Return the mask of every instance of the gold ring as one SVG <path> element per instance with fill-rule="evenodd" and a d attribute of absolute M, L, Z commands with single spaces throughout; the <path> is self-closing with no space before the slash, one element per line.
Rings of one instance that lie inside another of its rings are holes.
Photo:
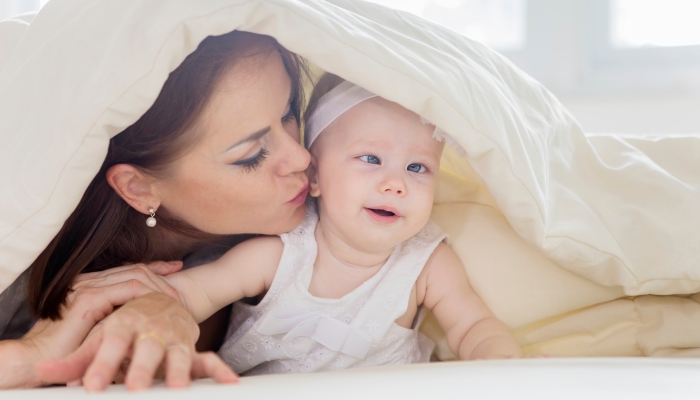
<path fill-rule="evenodd" d="M 165 340 L 155 332 L 151 331 L 152 332 L 147 332 L 140 335 L 139 335 L 134 344 L 134 347 L 138 346 L 139 342 L 145 339 L 150 337 L 158 341 L 160 344 L 164 352 L 166 351 L 167 347 Z"/>

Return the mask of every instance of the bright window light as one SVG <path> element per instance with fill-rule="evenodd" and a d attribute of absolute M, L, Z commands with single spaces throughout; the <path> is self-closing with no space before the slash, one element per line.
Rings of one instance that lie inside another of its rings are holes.
<path fill-rule="evenodd" d="M 368 0 L 389 7 L 410 12 L 443 25 L 461 34 L 484 43 L 497 50 L 515 50 L 524 48 L 526 37 L 526 0 Z"/>
<path fill-rule="evenodd" d="M 696 0 L 611 0 L 611 42 L 614 47 L 623 48 L 628 48 L 648 46 L 683 46 L 700 44 L 700 1 Z"/>

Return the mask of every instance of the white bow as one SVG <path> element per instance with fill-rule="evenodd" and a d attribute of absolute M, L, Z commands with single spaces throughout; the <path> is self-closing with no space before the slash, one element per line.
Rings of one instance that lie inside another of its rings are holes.
<path fill-rule="evenodd" d="M 372 344 L 372 337 L 367 333 L 357 328 L 317 312 L 309 311 L 294 307 L 281 307 L 272 310 L 264 317 L 257 329 L 259 333 L 266 335 L 274 335 L 286 333 L 282 340 L 290 340 L 297 337 L 309 337 L 331 350 L 343 353 L 363 360 Z"/>

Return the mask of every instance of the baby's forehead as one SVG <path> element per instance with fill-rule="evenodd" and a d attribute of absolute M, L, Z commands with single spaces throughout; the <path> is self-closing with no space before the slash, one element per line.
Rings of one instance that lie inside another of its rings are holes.
<path fill-rule="evenodd" d="M 353 145 L 384 148 L 390 146 L 395 146 L 427 153 L 441 152 L 443 143 L 433 136 L 435 128 L 432 124 L 427 124 L 415 113 L 395 103 L 376 97 L 356 105 L 341 116 L 323 133 L 338 137 L 346 145 Z"/>
<path fill-rule="evenodd" d="M 344 128 L 345 133 L 354 136 L 381 135 L 385 134 L 394 135 L 396 140 L 400 140 L 407 133 L 423 132 L 427 134 L 431 134 L 432 130 L 430 126 L 426 126 L 418 115 L 394 102 L 389 101 L 379 97 L 375 97 L 364 101 L 356 105 L 347 111 L 336 120 L 336 127 Z"/>
<path fill-rule="evenodd" d="M 383 117 L 389 119 L 404 121 L 408 123 L 413 123 L 417 122 L 422 124 L 421 119 L 417 114 L 396 103 L 377 96 L 366 100 L 356 105 L 346 112 L 347 113 L 355 114 L 356 117 L 370 117 L 379 118 Z"/>

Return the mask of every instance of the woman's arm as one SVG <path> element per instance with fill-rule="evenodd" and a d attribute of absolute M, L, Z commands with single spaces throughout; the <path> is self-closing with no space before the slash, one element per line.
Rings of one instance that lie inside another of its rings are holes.
<path fill-rule="evenodd" d="M 522 351 L 507 326 L 493 315 L 486 305 L 470 286 L 465 270 L 458 256 L 446 245 L 440 244 L 430 257 L 418 282 L 419 294 L 421 285 L 424 288 L 422 302 L 433 313 L 441 327 L 445 330 L 448 347 L 463 360 L 472 359 L 509 358 L 522 357 Z"/>
<path fill-rule="evenodd" d="M 2 361 L 0 364 L 0 389 L 22 388 L 39 387 L 42 383 L 38 376 L 34 373 L 34 365 L 39 358 L 40 360 L 40 355 L 36 348 L 27 343 L 20 340 L 8 340 L 0 342 L 0 358 Z"/>

